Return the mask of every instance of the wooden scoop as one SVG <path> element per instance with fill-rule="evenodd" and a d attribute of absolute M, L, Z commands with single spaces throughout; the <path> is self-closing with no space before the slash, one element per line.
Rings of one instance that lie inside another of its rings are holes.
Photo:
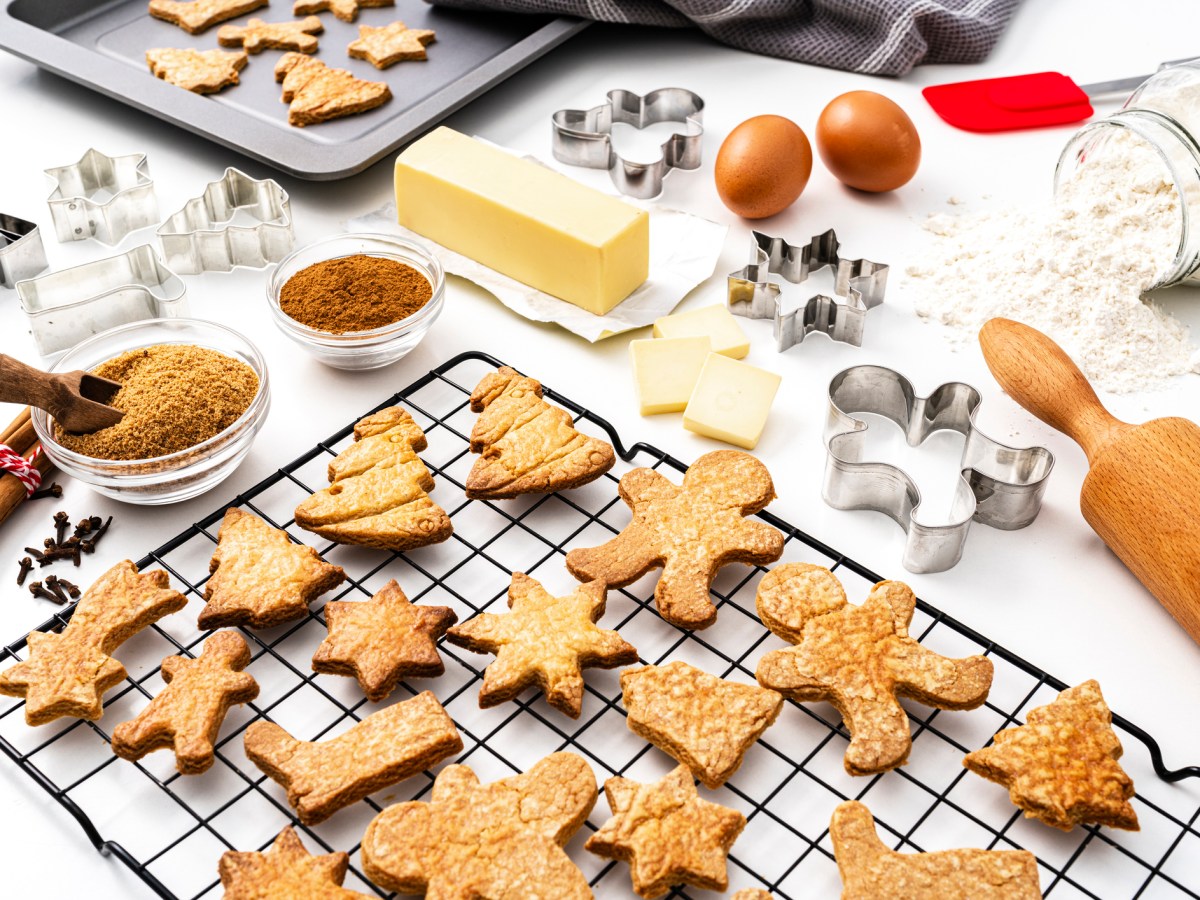
<path fill-rule="evenodd" d="M 1037 330 L 1011 320 L 997 318 L 986 323 L 980 331 L 980 342 L 987 365 L 1002 387 L 1026 410 L 1076 441 L 1086 453 L 1091 468 L 1083 483 L 1080 503 L 1084 518 L 1124 563 L 1196 641 L 1200 644 L 1200 425 L 1183 418 L 1160 418 L 1138 426 L 1123 422 L 1108 413 L 1081 372 L 1057 344 Z"/>
<path fill-rule="evenodd" d="M 122 388 L 119 383 L 80 371 L 52 374 L 31 367 L 7 355 L 0 354 L 0 401 L 26 404 L 48 411 L 66 431 L 74 433 L 89 433 L 114 425 L 123 418 L 124 413 L 105 404 Z"/>

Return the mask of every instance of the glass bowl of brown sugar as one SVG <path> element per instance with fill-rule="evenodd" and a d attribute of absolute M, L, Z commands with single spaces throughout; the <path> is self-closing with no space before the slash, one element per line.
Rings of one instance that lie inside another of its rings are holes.
<path fill-rule="evenodd" d="M 440 314 L 444 303 L 445 278 L 441 263 L 418 244 L 383 234 L 358 233 L 333 236 L 296 250 L 277 265 L 266 289 L 274 321 L 281 331 L 323 364 L 342 369 L 365 370 L 387 365 L 403 357 L 418 344 Z"/>
<path fill-rule="evenodd" d="M 271 398 L 266 364 L 258 349 L 243 335 L 218 323 L 184 318 L 144 320 L 102 332 L 69 349 L 55 364 L 51 372 L 92 371 L 123 384 L 110 404 L 126 413 L 117 425 L 86 435 L 67 435 L 46 411 L 32 409 L 32 424 L 45 453 L 56 466 L 106 496 L 133 504 L 156 505 L 182 501 L 206 492 L 231 474 L 247 454 L 267 415 Z"/>

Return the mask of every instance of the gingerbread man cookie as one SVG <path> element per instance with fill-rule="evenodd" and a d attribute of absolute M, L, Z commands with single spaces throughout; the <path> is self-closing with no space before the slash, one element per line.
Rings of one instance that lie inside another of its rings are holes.
<path fill-rule="evenodd" d="M 756 675 L 759 682 L 798 702 L 829 701 L 839 712 L 852 735 L 843 763 L 851 775 L 875 774 L 904 764 L 912 747 L 908 718 L 897 697 L 906 697 L 937 709 L 973 710 L 985 701 L 992 682 L 993 663 L 983 655 L 951 660 L 923 647 L 907 633 L 916 602 L 909 586 L 889 580 L 876 584 L 862 606 L 849 605 L 840 581 L 825 567 L 794 562 L 772 569 L 758 586 L 757 607 L 760 618 L 773 633 L 797 646 L 766 653 L 758 664 Z"/>
<path fill-rule="evenodd" d="M 574 428 L 571 416 L 564 410 L 545 402 L 541 383 L 504 366 L 480 380 L 470 398 L 471 410 L 480 414 L 470 433 L 470 450 L 480 454 L 467 477 L 465 488 L 468 497 L 478 499 L 505 499 L 531 493 L 549 493 L 581 486 L 598 478 L 614 466 L 614 450 L 607 442 L 587 436 Z"/>
<path fill-rule="evenodd" d="M 559 752 L 542 759 L 525 773 L 482 785 L 470 767 L 451 764 L 437 775 L 429 802 L 415 801 L 392 805 L 373 818 L 362 841 L 362 856 L 366 875 L 383 889 L 445 900 L 478 900 L 482 898 L 510 898 L 524 900 L 592 900 L 587 880 L 562 849 L 583 824 L 598 798 L 595 777 L 587 763 L 578 754 Z"/>
<path fill-rule="evenodd" d="M 312 665 L 314 672 L 354 676 L 368 698 L 376 702 L 384 700 L 405 676 L 435 677 L 444 673 L 445 668 L 435 643 L 458 618 L 449 607 L 416 605 L 409 601 L 394 578 L 368 601 L 355 602 L 331 601 L 323 609 L 329 632 L 313 656 Z"/>
<path fill-rule="evenodd" d="M 923 853 L 900 853 L 890 849 L 879 839 L 870 810 L 860 802 L 844 802 L 833 813 L 830 829 L 836 860 L 844 885 L 842 900 L 1020 900 L 1041 900 L 1037 860 L 1029 851 L 990 851 L 979 849 L 960 849 Z"/>
<path fill-rule="evenodd" d="M 453 643 L 476 652 L 496 653 L 496 660 L 485 669 L 479 704 L 484 709 L 515 698 L 527 687 L 536 683 L 550 705 L 577 719 L 582 707 L 584 681 L 581 670 L 587 667 L 611 668 L 638 661 L 637 651 L 616 633 L 595 625 L 605 610 L 606 591 L 603 582 L 589 582 L 566 597 L 553 597 L 534 579 L 522 573 L 513 574 L 507 602 L 512 612 L 501 615 L 484 613 L 450 629 L 446 636 Z"/>
<path fill-rule="evenodd" d="M 1124 751 L 1112 727 L 1112 716 L 1095 679 L 1061 692 L 1053 703 L 1030 710 L 1025 725 L 1003 730 L 995 735 L 993 745 L 968 754 L 963 761 L 967 769 L 991 781 L 1009 787 L 1011 801 L 1030 818 L 1036 818 L 1050 826 L 1069 831 L 1077 824 L 1095 823 L 1128 830 L 1139 830 L 1137 815 L 1129 801 L 1135 793 L 1132 780 L 1117 761 Z"/>
<path fill-rule="evenodd" d="M 656 783 L 643 784 L 621 777 L 610 778 L 604 783 L 605 794 L 614 815 L 585 843 L 585 849 L 605 858 L 622 860 L 630 865 L 634 892 L 648 900 L 662 896 L 674 885 L 686 884 L 708 890 L 724 891 L 728 886 L 725 858 L 747 821 L 738 811 L 701 799 L 689 770 L 681 765 Z"/>
<path fill-rule="evenodd" d="M 111 655 L 122 643 L 163 617 L 184 608 L 188 600 L 180 593 L 170 588 L 168 574 L 161 570 L 140 573 L 132 561 L 121 561 L 107 571 L 84 593 L 62 633 L 34 631 L 28 635 L 28 659 L 0 672 L 0 694 L 25 698 L 25 717 L 28 725 L 39 725 L 67 716 L 90 720 L 100 719 L 103 710 L 102 695 L 126 677 L 125 667 Z"/>
<path fill-rule="evenodd" d="M 621 672 L 621 684 L 628 728 L 689 768 L 695 776 L 711 790 L 726 782 L 740 766 L 747 751 L 776 719 L 784 699 L 776 691 L 719 678 L 681 661 L 675 661 L 662 666 L 646 666 Z"/>
<path fill-rule="evenodd" d="M 220 881 L 225 891 L 224 900 L 338 900 L 368 900 L 367 895 L 341 887 L 348 870 L 349 858 L 345 851 L 316 856 L 309 853 L 292 827 L 287 825 L 279 834 L 269 850 L 264 853 L 236 851 L 228 851 L 222 855 L 219 864 Z"/>
<path fill-rule="evenodd" d="M 206 605 L 199 615 L 198 624 L 202 630 L 238 625 L 255 628 L 267 628 L 306 615 L 311 602 L 321 594 L 339 585 L 345 578 L 342 568 L 325 562 L 313 548 L 293 542 L 286 532 L 272 527 L 260 518 L 235 507 L 226 510 L 218 535 L 218 544 L 210 563 L 211 575 L 205 587 Z"/>
<path fill-rule="evenodd" d="M 259 686 L 252 676 L 242 671 L 250 663 L 251 655 L 245 640 L 236 632 L 222 631 L 207 639 L 199 658 L 168 657 L 161 662 L 161 673 L 166 686 L 135 719 L 119 724 L 113 731 L 111 745 L 115 754 L 127 760 L 136 760 L 155 750 L 169 747 L 175 751 L 177 769 L 183 774 L 199 774 L 210 768 L 214 761 L 214 747 L 222 722 L 231 706 L 252 701 L 258 696 Z"/>
<path fill-rule="evenodd" d="M 776 528 L 744 518 L 761 510 L 775 497 L 773 483 L 765 466 L 746 452 L 724 450 L 704 454 L 688 468 L 680 488 L 649 467 L 631 470 L 620 479 L 619 495 L 632 508 L 632 522 L 615 538 L 596 548 L 570 550 L 565 561 L 569 570 L 581 580 L 603 579 L 611 588 L 629 585 L 656 567 L 664 567 L 655 591 L 656 604 L 663 619 L 684 629 L 706 628 L 716 620 L 717 610 L 709 598 L 709 588 L 720 567 L 733 562 L 762 565 L 777 560 L 783 553 L 784 537 Z"/>

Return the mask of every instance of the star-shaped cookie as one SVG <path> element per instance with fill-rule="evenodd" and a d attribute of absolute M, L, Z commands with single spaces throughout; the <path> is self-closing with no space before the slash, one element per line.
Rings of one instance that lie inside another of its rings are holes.
<path fill-rule="evenodd" d="M 395 5 L 395 0 L 295 0 L 293 7 L 293 14 L 299 16 L 328 11 L 332 12 L 335 17 L 346 22 L 354 22 L 358 15 L 359 10 L 363 8 L 371 8 L 390 7 Z"/>
<path fill-rule="evenodd" d="M 518 900 L 593 900 L 586 878 L 562 848 L 583 825 L 597 798 L 595 776 L 586 761 L 574 753 L 552 753 L 521 774 L 483 785 L 466 765 L 449 765 L 437 774 L 429 802 L 412 801 L 389 806 L 372 820 L 363 838 L 361 852 L 366 875 L 383 889 L 444 900 L 477 900 L 484 897 Z"/>
<path fill-rule="evenodd" d="M 680 660 L 661 666 L 646 666 L 621 672 L 621 684 L 628 728 L 689 768 L 694 776 L 711 789 L 721 786 L 740 766 L 747 751 L 775 720 L 782 706 L 783 697 L 775 691 L 718 678 Z"/>
<path fill-rule="evenodd" d="M 274 70 L 276 81 L 282 83 L 281 101 L 289 104 L 288 121 L 291 126 L 302 127 L 374 109 L 391 99 L 392 95 L 388 84 L 359 79 L 346 70 L 331 68 L 321 61 L 302 53 L 288 52 L 281 57 Z"/>
<path fill-rule="evenodd" d="M 738 811 L 701 799 L 689 770 L 681 765 L 656 783 L 644 784 L 620 777 L 609 778 L 604 784 L 605 794 L 614 815 L 585 843 L 585 849 L 605 858 L 622 860 L 630 865 L 634 892 L 648 900 L 664 895 L 673 885 L 687 884 L 707 890 L 724 891 L 728 886 L 726 859 L 730 849 L 746 824 L 746 818 Z"/>
<path fill-rule="evenodd" d="M 28 659 L 0 672 L 0 694 L 26 698 L 25 717 L 29 725 L 40 725 L 64 716 L 95 720 L 102 716 L 102 695 L 126 677 L 126 669 L 111 654 L 130 637 L 167 615 L 185 607 L 186 597 L 169 587 L 168 574 L 160 569 L 143 573 L 128 559 L 111 567 L 83 594 L 69 623 L 59 635 L 52 632 L 31 632 L 27 640 Z"/>
<path fill-rule="evenodd" d="M 250 662 L 251 654 L 244 638 L 235 632 L 222 630 L 206 640 L 200 657 L 193 659 L 172 655 L 161 662 L 161 673 L 166 686 L 134 719 L 121 723 L 113 730 L 111 744 L 114 753 L 124 759 L 136 760 L 157 749 L 172 748 L 176 756 L 176 767 L 182 774 L 199 774 L 211 767 L 214 761 L 214 747 L 222 722 L 231 706 L 252 701 L 259 694 L 259 686 L 252 676 L 242 671 Z"/>
<path fill-rule="evenodd" d="M 281 49 L 311 54 L 317 51 L 319 42 L 316 36 L 325 29 L 317 16 L 309 16 L 299 21 L 269 23 L 259 18 L 251 18 L 246 25 L 223 25 L 217 33 L 218 43 L 223 46 L 242 47 L 247 53 L 256 54 L 265 49 Z"/>
<path fill-rule="evenodd" d="M 421 61 L 427 59 L 426 46 L 435 41 L 436 36 L 433 30 L 408 28 L 403 21 L 397 21 L 383 27 L 359 26 L 359 37 L 348 45 L 349 57 L 370 61 L 376 68 L 384 69 L 400 61 Z"/>
<path fill-rule="evenodd" d="M 387 698 L 403 677 L 436 677 L 444 673 L 444 665 L 435 643 L 458 618 L 450 608 L 441 606 L 416 606 L 409 601 L 394 578 L 369 600 L 358 602 L 331 601 L 323 607 L 329 633 L 312 658 L 314 672 L 354 676 L 368 699 L 378 702 Z"/>
<path fill-rule="evenodd" d="M 651 468 L 632 469 L 619 480 L 619 495 L 632 509 L 632 520 L 618 536 L 599 547 L 571 549 L 566 558 L 567 568 L 581 581 L 600 579 L 613 588 L 629 585 L 656 567 L 663 567 L 654 597 L 663 619 L 684 629 L 706 628 L 716 620 L 717 610 L 708 597 L 711 584 L 721 566 L 734 562 L 763 565 L 781 557 L 785 538 L 775 527 L 744 518 L 761 510 L 776 496 L 767 467 L 745 452 L 724 450 L 701 455 L 687 470 L 680 488 Z"/>
<path fill-rule="evenodd" d="M 205 589 L 206 605 L 199 615 L 198 625 L 203 630 L 229 626 L 267 628 L 305 615 L 312 600 L 344 581 L 343 569 L 323 561 L 315 549 L 293 542 L 286 532 L 272 527 L 261 519 L 235 507 L 226 510 L 218 536 L 218 544 L 210 563 L 211 574 Z"/>
<path fill-rule="evenodd" d="M 219 864 L 220 879 L 225 891 L 224 900 L 343 900 L 368 900 L 367 895 L 340 887 L 347 873 L 349 858 L 346 852 L 338 852 L 322 855 L 311 855 L 290 825 L 281 831 L 272 845 L 265 853 L 236 851 L 228 851 L 222 855 Z"/>
<path fill-rule="evenodd" d="M 602 582 L 589 582 L 565 597 L 552 597 L 538 581 L 522 573 L 513 574 L 508 596 L 509 614 L 483 613 L 447 631 L 448 640 L 475 652 L 496 653 L 496 660 L 486 667 L 479 700 L 484 709 L 515 698 L 527 687 L 535 684 L 545 695 L 548 704 L 574 718 L 580 715 L 584 690 L 583 667 L 611 668 L 637 661 L 637 651 L 616 633 L 596 626 L 605 610 L 606 588 Z"/>
<path fill-rule="evenodd" d="M 214 93 L 239 83 L 239 72 L 247 63 L 247 53 L 216 50 L 203 50 L 171 48 L 159 48 L 146 51 L 146 59 L 150 70 L 156 77 L 182 88 L 200 94 Z"/>
<path fill-rule="evenodd" d="M 852 736 L 844 757 L 844 766 L 851 775 L 875 774 L 904 764 L 912 747 L 908 717 L 897 698 L 905 697 L 938 709 L 963 710 L 976 708 L 985 701 L 991 685 L 994 664 L 983 655 L 951 660 L 923 647 L 907 632 L 915 607 L 915 597 L 908 585 L 890 580 L 876 584 L 863 605 L 849 605 L 840 581 L 826 568 L 793 562 L 772 569 L 759 584 L 756 609 L 764 624 L 775 634 L 796 646 L 766 653 L 755 671 L 759 683 L 799 702 L 829 701 L 840 713 Z"/>
<path fill-rule="evenodd" d="M 966 755 L 964 765 L 974 773 L 1009 788 L 1011 801 L 1030 818 L 1036 818 L 1050 826 L 1069 831 L 1077 824 L 1094 823 L 1130 830 L 1139 830 L 1137 815 L 1129 801 L 1134 795 L 1133 782 L 1117 761 L 1124 751 L 1112 727 L 1112 716 L 1095 679 L 1061 692 L 1051 704 L 1030 710 L 1025 725 L 997 732 L 993 745 Z"/>

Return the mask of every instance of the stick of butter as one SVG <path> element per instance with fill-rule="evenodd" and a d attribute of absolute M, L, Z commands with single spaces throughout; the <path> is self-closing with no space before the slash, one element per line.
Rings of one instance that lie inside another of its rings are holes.
<path fill-rule="evenodd" d="M 607 313 L 647 279 L 649 268 L 649 216 L 645 211 L 585 186 L 561 174 L 441 126 L 406 148 L 396 159 L 394 182 L 399 224 L 517 280 L 600 316 Z"/>
<path fill-rule="evenodd" d="M 630 342 L 630 354 L 639 401 L 641 416 L 681 411 L 686 407 L 706 358 L 711 351 L 711 342 L 707 336 L 668 339 L 634 340 Z"/>
<path fill-rule="evenodd" d="M 754 449 L 762 433 L 774 398 L 781 382 L 781 375 L 712 352 L 708 354 L 684 413 L 683 424 L 686 429 L 747 449 Z"/>
<path fill-rule="evenodd" d="M 741 359 L 749 353 L 749 341 L 731 313 L 723 305 L 714 305 L 659 318 L 654 323 L 653 336 L 657 338 L 673 338 L 705 335 L 710 338 L 713 351 L 734 359 Z"/>

